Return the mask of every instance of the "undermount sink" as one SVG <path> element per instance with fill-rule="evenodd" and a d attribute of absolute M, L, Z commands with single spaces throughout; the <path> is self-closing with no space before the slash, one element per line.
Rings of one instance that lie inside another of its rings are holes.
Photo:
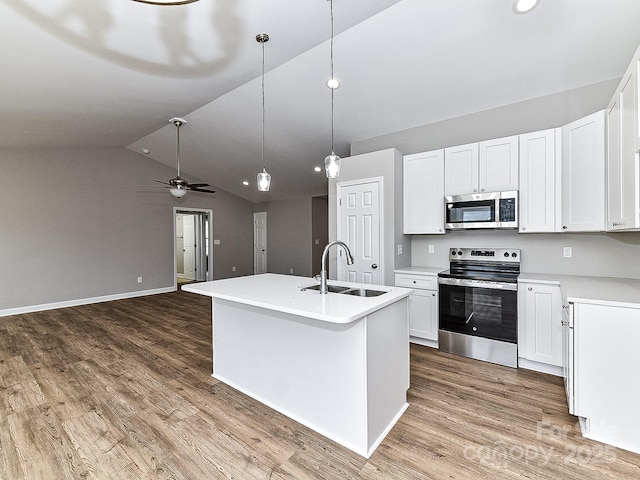
<path fill-rule="evenodd" d="M 384 291 L 374 290 L 362 288 L 352 288 L 339 293 L 346 294 L 355 296 L 366 297 L 375 297 L 387 293 Z"/>
<path fill-rule="evenodd" d="M 330 293 L 334 293 L 350 295 L 354 296 L 367 297 L 375 297 L 387 293 L 384 291 L 374 290 L 363 288 L 356 288 L 345 286 L 331 285 L 327 285 L 327 291 Z M 302 288 L 301 291 L 310 290 L 320 291 L 320 285 L 313 285 L 311 286 Z"/>

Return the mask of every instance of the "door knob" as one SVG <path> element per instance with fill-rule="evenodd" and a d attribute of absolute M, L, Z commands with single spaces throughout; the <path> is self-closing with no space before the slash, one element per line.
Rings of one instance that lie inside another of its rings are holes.
<path fill-rule="evenodd" d="M 378 268 L 378 265 L 377 264 L 373 264 L 370 266 L 374 269 Z"/>

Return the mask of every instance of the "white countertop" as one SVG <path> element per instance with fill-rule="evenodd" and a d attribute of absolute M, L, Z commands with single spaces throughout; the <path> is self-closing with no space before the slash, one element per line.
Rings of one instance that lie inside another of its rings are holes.
<path fill-rule="evenodd" d="M 436 275 L 441 272 L 446 270 L 450 267 L 433 267 L 411 266 L 403 267 L 395 269 L 393 273 L 406 274 L 421 274 Z"/>
<path fill-rule="evenodd" d="M 333 281 L 328 281 L 329 285 L 340 285 L 377 290 L 382 290 L 386 293 L 376 297 L 363 297 L 334 293 L 321 294 L 313 290 L 302 291 L 301 289 L 320 283 L 312 278 L 287 275 L 269 274 L 260 274 L 185 285 L 181 290 L 248 305 L 332 323 L 346 324 L 354 321 L 410 295 L 414 291 L 410 289 L 378 285 L 370 285 Z"/>
<path fill-rule="evenodd" d="M 529 273 L 523 272 L 518 277 L 519 282 L 529 281 L 538 283 L 559 284 L 568 302 L 587 303 L 635 308 L 640 308 L 640 279 L 605 277 L 579 276 L 550 274 Z"/>

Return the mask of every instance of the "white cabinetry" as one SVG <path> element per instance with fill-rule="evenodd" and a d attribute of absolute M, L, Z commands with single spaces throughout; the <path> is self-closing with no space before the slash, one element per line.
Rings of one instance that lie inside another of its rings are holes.
<path fill-rule="evenodd" d="M 561 205 L 561 128 L 541 131 L 519 135 L 519 156 L 520 160 L 519 171 L 519 213 L 520 217 L 519 226 L 519 233 L 526 233 L 554 232 L 560 230 Z"/>
<path fill-rule="evenodd" d="M 478 191 L 478 142 L 471 144 L 445 148 L 445 195 L 452 195 L 473 193 Z"/>
<path fill-rule="evenodd" d="M 607 157 L 608 179 L 608 197 L 607 230 L 630 230 L 640 228 L 640 206 L 638 201 L 640 189 L 640 168 L 637 151 L 638 123 L 638 53 L 625 73 L 619 86 L 607 109 L 607 137 L 608 153 Z"/>
<path fill-rule="evenodd" d="M 403 230 L 405 234 L 444 234 L 444 149 L 433 151 L 403 156 Z"/>
<path fill-rule="evenodd" d="M 405 274 L 407 273 L 395 273 L 395 286 L 402 287 L 411 288 L 415 291 L 409 298 L 409 333 L 411 342 L 438 348 L 438 291 L 437 274 L 419 273 Z"/>
<path fill-rule="evenodd" d="M 540 283 L 525 281 L 520 281 L 518 287 L 519 330 L 518 339 L 518 366 L 561 376 L 563 362 L 562 351 L 562 297 L 559 284 Z"/>
<path fill-rule="evenodd" d="M 635 452 L 640 454 L 640 416 L 637 411 L 640 404 L 640 388 L 638 388 L 637 375 L 640 368 L 640 350 L 637 345 L 640 334 L 640 310 L 637 305 L 616 305 L 575 302 L 573 306 L 573 387 L 574 415 L 581 417 L 582 432 L 585 437 Z"/>
<path fill-rule="evenodd" d="M 479 190 L 488 192 L 518 190 L 519 184 L 518 172 L 519 154 L 519 149 L 518 136 L 507 137 L 485 141 L 479 143 Z"/>
<path fill-rule="evenodd" d="M 445 150 L 445 195 L 450 195 L 511 190 L 518 190 L 518 136 L 513 136 L 447 148 Z"/>
<path fill-rule="evenodd" d="M 605 154 L 605 109 L 583 118 L 562 127 L 562 231 L 570 232 L 591 231 L 605 231 L 605 191 L 606 177 Z"/>

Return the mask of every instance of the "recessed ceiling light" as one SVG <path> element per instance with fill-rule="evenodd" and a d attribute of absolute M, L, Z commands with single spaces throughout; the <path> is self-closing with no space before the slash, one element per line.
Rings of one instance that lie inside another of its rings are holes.
<path fill-rule="evenodd" d="M 335 78 L 331 78 L 327 80 L 326 84 L 328 88 L 335 89 L 339 88 L 340 84 L 339 81 Z"/>
<path fill-rule="evenodd" d="M 538 6 L 540 0 L 515 0 L 513 6 L 513 11 L 517 14 L 524 14 L 528 13 Z"/>
<path fill-rule="evenodd" d="M 241 183 L 245 186 L 249 186 L 249 182 L 245 180 Z"/>
<path fill-rule="evenodd" d="M 314 167 L 314 171 L 317 172 L 321 172 L 322 170 L 323 169 L 319 166 L 315 166 L 317 167 Z"/>

